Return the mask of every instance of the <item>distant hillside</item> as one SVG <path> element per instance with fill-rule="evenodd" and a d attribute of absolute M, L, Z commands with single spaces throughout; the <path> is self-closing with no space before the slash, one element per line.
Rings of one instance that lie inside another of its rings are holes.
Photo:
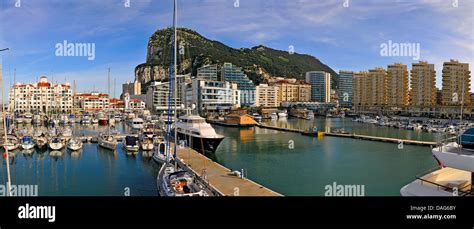
<path fill-rule="evenodd" d="M 294 77 L 300 79 L 304 79 L 304 72 L 320 70 L 331 73 L 333 77 L 333 85 L 337 85 L 338 75 L 336 72 L 316 58 L 309 55 L 295 53 L 291 54 L 286 51 L 277 50 L 263 46 L 259 46 L 251 48 L 234 49 L 220 42 L 210 40 L 202 36 L 198 33 L 190 29 L 180 28 L 178 31 L 178 47 L 182 47 L 184 54 L 178 55 L 178 72 L 196 74 L 197 68 L 209 64 L 222 64 L 225 62 L 230 62 L 243 68 L 247 75 L 257 84 L 263 81 L 270 76 Z M 144 85 L 153 80 L 163 80 L 167 78 L 169 71 L 172 42 L 172 29 L 166 28 L 155 32 L 150 38 L 148 45 L 147 59 L 146 63 L 138 65 L 135 70 L 135 75 Z"/>

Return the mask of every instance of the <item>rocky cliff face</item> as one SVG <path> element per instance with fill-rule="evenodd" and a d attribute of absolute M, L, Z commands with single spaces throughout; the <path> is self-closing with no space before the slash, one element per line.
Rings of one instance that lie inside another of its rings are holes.
<path fill-rule="evenodd" d="M 222 64 L 226 62 L 232 63 L 243 68 L 247 75 L 257 84 L 273 76 L 292 77 L 304 80 L 305 72 L 321 70 L 331 73 L 333 77 L 333 85 L 337 85 L 338 75 L 329 67 L 312 56 L 284 51 L 276 50 L 263 46 L 259 46 L 248 49 L 248 48 L 235 49 L 227 46 L 217 41 L 212 41 L 189 29 L 181 28 L 178 31 L 178 74 L 192 73 L 192 75 L 196 75 L 197 69 L 202 66 L 210 64 Z M 143 85 L 147 85 L 151 81 L 156 81 L 167 80 L 169 76 L 169 67 L 171 62 L 172 52 L 172 29 L 166 28 L 155 32 L 149 39 L 146 62 L 135 67 L 135 76 Z"/>

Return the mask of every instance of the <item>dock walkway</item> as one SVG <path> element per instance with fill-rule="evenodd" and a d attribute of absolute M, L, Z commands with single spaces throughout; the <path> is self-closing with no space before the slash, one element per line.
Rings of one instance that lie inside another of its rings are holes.
<path fill-rule="evenodd" d="M 178 148 L 177 155 L 180 160 L 184 164 L 202 179 L 208 181 L 210 187 L 211 187 L 223 196 L 282 196 L 282 195 L 246 178 L 241 178 L 234 175 L 230 175 L 231 170 L 215 162 L 194 150 L 187 148 Z"/>
<path fill-rule="evenodd" d="M 358 139 L 384 142 L 401 143 L 409 145 L 433 146 L 435 146 L 438 144 L 436 142 L 424 141 L 413 140 L 407 139 L 402 139 L 383 137 L 363 135 L 353 134 L 345 134 L 328 132 L 324 132 L 323 136 L 341 137 Z M 258 124 L 258 127 L 282 131 L 298 133 L 308 135 L 308 132 L 303 130 L 287 128 L 271 126 L 262 124 Z M 317 137 L 317 134 L 313 135 Z"/>

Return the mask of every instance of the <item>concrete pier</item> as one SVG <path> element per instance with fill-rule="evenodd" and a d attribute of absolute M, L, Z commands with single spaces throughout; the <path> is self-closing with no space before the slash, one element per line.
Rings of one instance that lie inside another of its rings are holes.
<path fill-rule="evenodd" d="M 215 162 L 194 150 L 189 148 L 178 148 L 177 155 L 180 162 L 191 170 L 202 179 L 208 183 L 210 187 L 223 196 L 282 196 L 282 195 L 246 178 L 242 178 L 233 174 L 231 170 Z"/>

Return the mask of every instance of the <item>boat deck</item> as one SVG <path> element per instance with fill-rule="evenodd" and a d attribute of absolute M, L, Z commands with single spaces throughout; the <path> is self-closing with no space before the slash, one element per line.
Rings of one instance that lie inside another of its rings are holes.
<path fill-rule="evenodd" d="M 242 178 L 228 174 L 232 171 L 215 162 L 203 155 L 189 148 L 185 148 L 179 149 L 178 147 L 177 154 L 178 158 L 190 169 L 201 178 L 208 181 L 210 186 L 219 193 L 224 196 L 282 196 L 282 195 L 246 178 Z"/>

